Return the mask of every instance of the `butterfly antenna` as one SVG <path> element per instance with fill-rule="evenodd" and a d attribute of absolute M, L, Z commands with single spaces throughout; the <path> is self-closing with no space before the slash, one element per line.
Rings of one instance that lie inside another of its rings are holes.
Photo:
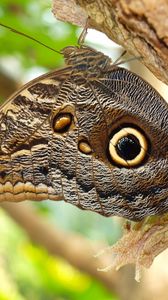
<path fill-rule="evenodd" d="M 115 66 L 130 62 L 131 61 L 133 61 L 137 59 L 141 59 L 143 57 L 141 56 L 136 57 L 132 57 L 130 58 L 125 60 L 121 60 L 121 58 L 127 54 L 127 52 L 125 49 L 121 54 L 113 63 L 114 66 L 115 64 Z"/>
<path fill-rule="evenodd" d="M 62 53 L 49 46 L 41 42 L 33 37 L 29 36 L 29 35 L 19 31 L 9 26 L 5 25 L 1 23 L 0 22 L 0 26 L 1 26 L 8 29 L 13 32 L 20 35 L 32 40 L 41 45 L 49 49 L 54 52 L 61 54 Z"/>
<path fill-rule="evenodd" d="M 119 63 L 122 57 L 126 55 L 127 51 L 125 49 L 121 54 L 113 63 L 115 65 Z"/>
<path fill-rule="evenodd" d="M 79 46 L 83 45 L 85 41 L 85 37 L 86 37 L 89 25 L 89 18 L 90 20 L 89 16 L 86 21 L 86 23 L 80 35 L 78 40 L 78 44 Z"/>

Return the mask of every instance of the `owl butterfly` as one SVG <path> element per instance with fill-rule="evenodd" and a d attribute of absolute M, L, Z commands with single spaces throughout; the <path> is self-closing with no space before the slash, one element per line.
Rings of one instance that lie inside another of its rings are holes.
<path fill-rule="evenodd" d="M 100 52 L 84 45 L 65 47 L 61 52 L 64 56 L 67 67 L 49 73 L 39 77 L 25 85 L 7 100 L 0 108 L 0 201 L 14 201 L 51 199 L 52 200 L 64 200 L 82 209 L 94 211 L 104 216 L 118 215 L 131 220 L 137 221 L 142 219 L 146 216 L 161 214 L 168 211 L 168 105 L 155 89 L 140 77 L 133 73 L 112 63 L 111 59 Z"/>

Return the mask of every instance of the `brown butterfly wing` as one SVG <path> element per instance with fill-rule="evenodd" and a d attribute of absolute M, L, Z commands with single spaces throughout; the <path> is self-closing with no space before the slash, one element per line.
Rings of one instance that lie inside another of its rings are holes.
<path fill-rule="evenodd" d="M 51 199 L 56 200 L 63 199 L 83 209 L 92 210 L 106 216 L 117 215 L 134 220 L 141 220 L 144 216 L 161 213 L 168 210 L 168 145 L 167 141 L 168 135 L 168 106 L 155 90 L 148 84 L 136 75 L 124 69 L 114 67 L 108 70 L 95 70 L 88 74 L 83 59 L 77 65 L 74 73 L 74 66 L 41 77 L 28 84 L 2 106 L 0 114 L 0 141 L 1 145 L 0 152 L 0 200 L 21 201 L 26 199 L 33 200 Z M 127 167 L 120 166 L 113 163 L 110 158 L 108 149 L 112 133 L 125 124 L 140 128 L 145 134 L 150 145 L 147 151 L 147 157 L 140 165 L 133 167 L 128 163 Z"/>
<path fill-rule="evenodd" d="M 49 142 L 52 138 L 52 129 L 50 123 L 50 117 L 56 102 L 61 83 L 61 73 L 57 72 L 60 79 L 52 79 L 53 73 L 51 77 L 47 75 L 47 79 L 43 76 L 36 80 L 32 81 L 9 99 L 6 104 L 2 106 L 0 114 L 0 124 L 1 128 L 0 135 L 0 142 L 1 146 L 0 151 L 0 198 L 1 200 L 5 199 L 9 201 L 19 201 L 27 199 L 32 199 L 36 200 L 50 197 L 56 199 L 60 195 L 61 185 L 58 191 L 53 190 L 49 173 L 49 166 L 50 150 L 48 146 Z"/>

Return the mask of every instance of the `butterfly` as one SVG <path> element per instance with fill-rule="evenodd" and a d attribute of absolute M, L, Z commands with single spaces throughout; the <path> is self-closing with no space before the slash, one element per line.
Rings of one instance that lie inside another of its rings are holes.
<path fill-rule="evenodd" d="M 3 104 L 0 109 L 0 201 L 14 201 L 51 199 L 55 201 L 63 200 L 85 210 L 90 210 L 107 217 L 114 215 L 121 216 L 130 220 L 138 221 L 147 216 L 161 214 L 168 211 L 168 105 L 153 87 L 137 75 L 113 63 L 109 57 L 90 47 L 81 44 L 77 46 L 71 46 L 64 48 L 61 52 L 65 58 L 66 67 L 43 75 L 33 80 L 22 87 Z"/>

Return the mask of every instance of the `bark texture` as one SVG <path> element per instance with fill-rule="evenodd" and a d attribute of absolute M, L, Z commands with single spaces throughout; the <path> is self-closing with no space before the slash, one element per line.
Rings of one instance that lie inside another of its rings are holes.
<path fill-rule="evenodd" d="M 53 12 L 56 17 L 61 20 L 71 22 L 80 26 L 84 26 L 88 17 L 89 17 L 89 27 L 94 28 L 105 33 L 110 39 L 121 45 L 130 53 L 136 56 L 141 57 L 141 61 L 150 69 L 155 76 L 167 84 L 168 82 L 168 0 L 53 0 Z"/>

